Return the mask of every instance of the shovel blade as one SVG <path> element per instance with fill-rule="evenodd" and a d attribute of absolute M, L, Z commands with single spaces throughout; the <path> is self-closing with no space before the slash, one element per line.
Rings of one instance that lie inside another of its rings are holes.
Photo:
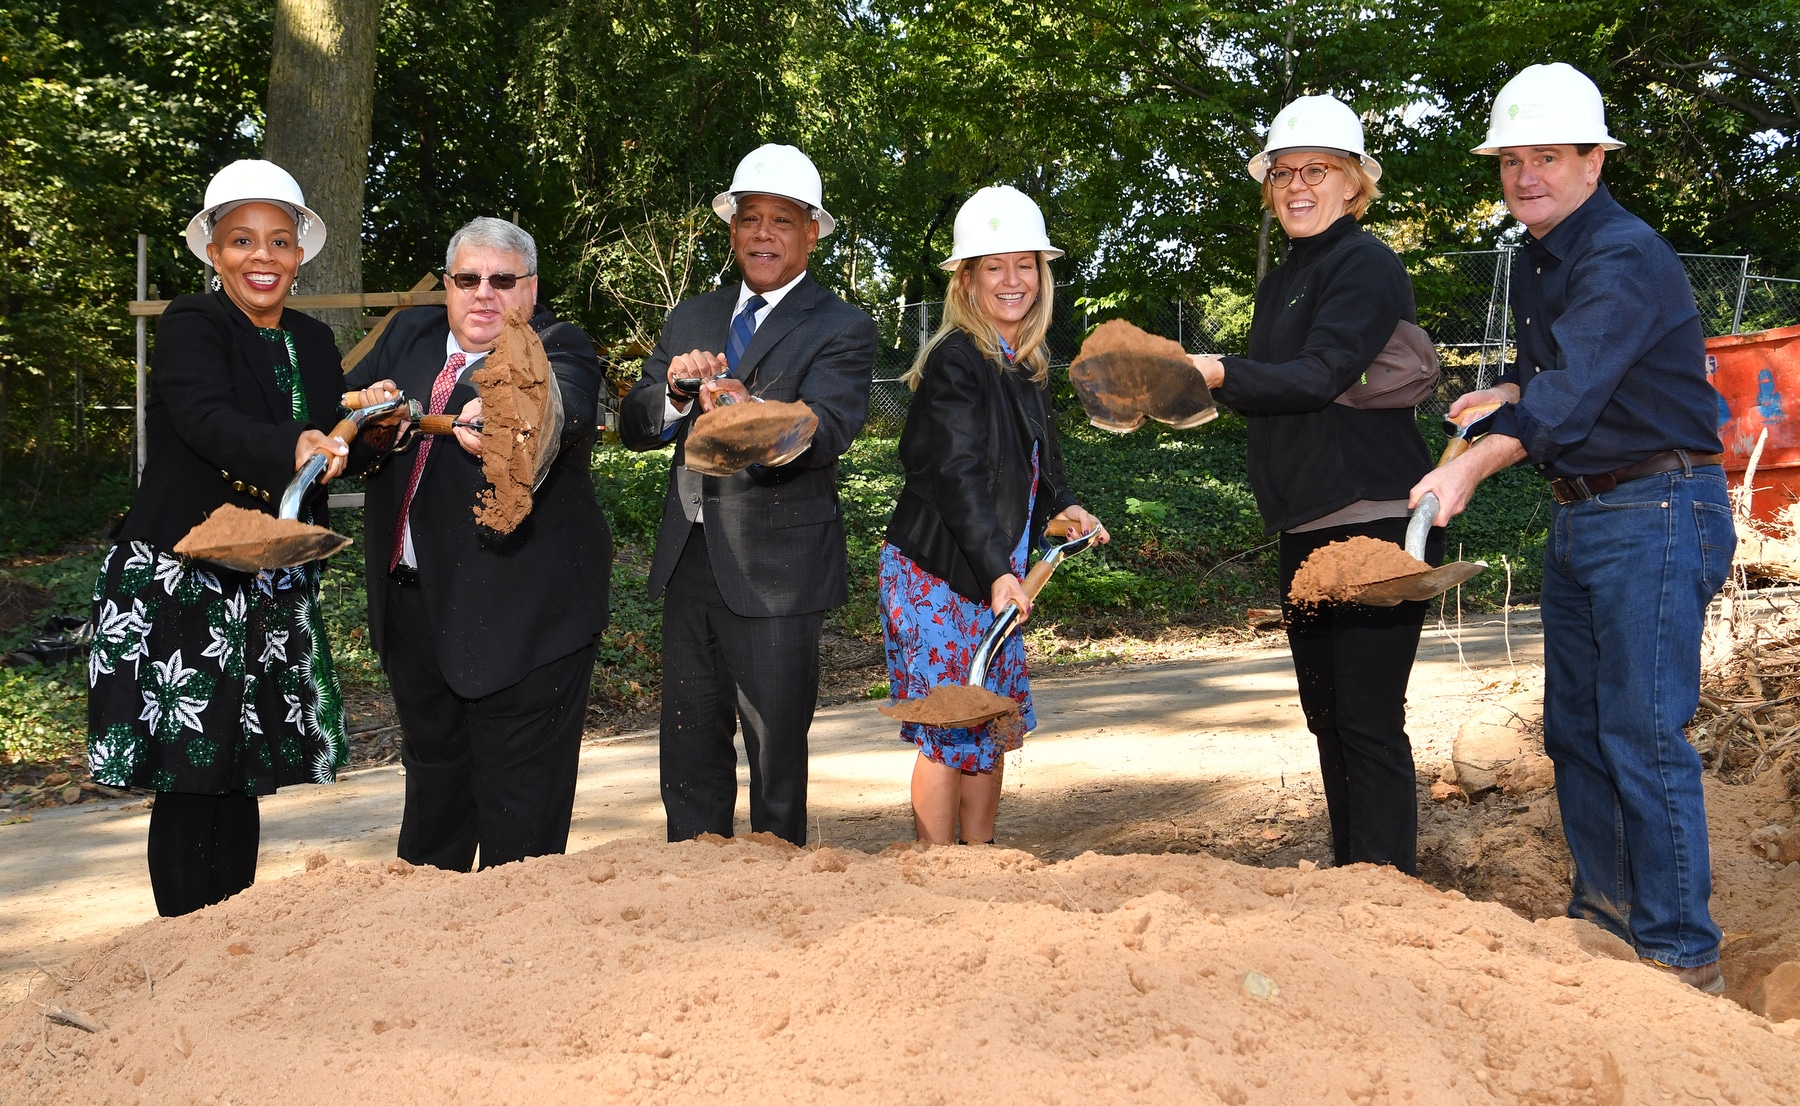
<path fill-rule="evenodd" d="M 964 685 L 943 685 L 932 689 L 926 696 L 899 700 L 876 708 L 885 715 L 903 722 L 912 722 L 943 727 L 967 727 L 982 724 L 1016 711 L 1019 705 L 1011 699 L 984 688 Z"/>
<path fill-rule="evenodd" d="M 1487 566 L 1485 562 L 1467 562 L 1457 561 L 1423 572 L 1369 584 L 1359 589 L 1348 601 L 1362 605 L 1390 607 L 1406 601 L 1421 601 L 1434 598 L 1480 574 Z"/>
<path fill-rule="evenodd" d="M 1210 421 L 1218 416 L 1216 407 L 1200 373 L 1188 362 L 1178 358 L 1118 349 L 1081 358 L 1070 366 L 1070 380 L 1093 425 L 1121 434 L 1137 428 L 1150 418 L 1178 429 L 1187 429 Z"/>
<path fill-rule="evenodd" d="M 350 545 L 352 539 L 321 527 L 307 526 L 305 532 L 261 541 L 209 547 L 193 547 L 176 550 L 187 556 L 222 565 L 242 572 L 253 573 L 267 569 L 295 567 L 332 555 Z"/>
<path fill-rule="evenodd" d="M 697 419 L 685 443 L 683 454 L 686 467 L 705 476 L 731 476 L 753 465 L 776 466 L 792 461 L 809 447 L 818 425 L 817 417 L 805 403 L 769 402 L 735 404 L 714 409 Z"/>

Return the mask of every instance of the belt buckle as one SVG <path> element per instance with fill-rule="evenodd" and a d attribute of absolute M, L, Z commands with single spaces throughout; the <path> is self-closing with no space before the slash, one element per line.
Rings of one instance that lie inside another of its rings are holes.
<path fill-rule="evenodd" d="M 1557 478 L 1552 483 L 1553 496 L 1560 504 L 1569 505 L 1592 499 L 1595 493 L 1588 489 L 1584 476 Z"/>

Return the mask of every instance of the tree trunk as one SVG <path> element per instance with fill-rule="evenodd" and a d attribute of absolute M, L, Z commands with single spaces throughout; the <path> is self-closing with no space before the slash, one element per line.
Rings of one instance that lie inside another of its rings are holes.
<path fill-rule="evenodd" d="M 318 257 L 307 259 L 298 277 L 306 294 L 362 292 L 360 232 L 371 135 L 374 82 L 381 0 L 277 0 L 266 112 L 265 157 L 292 173 L 303 189 L 309 206 L 321 216 L 328 229 L 328 241 Z M 360 310 L 347 309 L 313 312 L 335 329 L 340 348 L 348 348 L 360 323 Z"/>

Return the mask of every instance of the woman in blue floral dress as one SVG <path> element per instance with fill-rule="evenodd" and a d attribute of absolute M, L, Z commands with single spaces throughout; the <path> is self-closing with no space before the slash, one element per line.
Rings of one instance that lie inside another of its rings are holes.
<path fill-rule="evenodd" d="M 160 320 L 146 403 L 147 460 L 139 487 L 96 582 L 89 692 L 89 762 L 96 781 L 155 790 L 147 857 L 159 913 L 186 914 L 234 894 L 253 883 L 259 835 L 257 797 L 290 782 L 329 782 L 348 759 L 343 704 L 318 606 L 319 563 L 251 575 L 174 554 L 173 547 L 188 531 L 225 503 L 272 513 L 295 470 L 316 452 L 329 454 L 328 478 L 342 472 L 348 449 L 320 428 L 334 423 L 341 389 L 340 363 L 329 327 L 284 307 L 299 265 L 324 242 L 324 228 L 289 175 L 269 162 L 243 161 L 221 170 L 207 190 L 206 207 L 188 226 L 188 247 L 218 271 L 214 293 L 176 297 Z M 302 508 L 302 519 L 325 523 L 324 491 L 317 487 Z"/>
<path fill-rule="evenodd" d="M 1064 477 L 1051 404 L 1043 387 L 1048 363 L 1044 342 L 1053 303 L 1049 261 L 1062 254 L 1049 244 L 1041 212 L 1027 196 L 1007 186 L 984 188 L 963 205 L 955 221 L 953 256 L 942 265 L 952 273 L 940 328 L 925 345 L 906 378 L 914 393 L 898 448 L 907 478 L 880 556 L 880 591 L 891 692 L 896 700 L 920 697 L 939 685 L 966 683 L 972 651 L 997 614 L 1014 602 L 1027 617 L 1032 606 L 1022 581 L 1031 540 L 1053 519 L 1069 520 L 1081 534 L 1099 528 L 1098 520 L 1076 504 Z M 910 787 L 917 837 L 927 842 L 992 842 L 1006 753 L 1020 747 L 1025 732 L 1034 726 L 1022 637 L 1013 632 L 989 663 L 986 686 L 1019 702 L 1018 714 L 970 728 L 904 723 L 902 737 L 918 746 Z"/>

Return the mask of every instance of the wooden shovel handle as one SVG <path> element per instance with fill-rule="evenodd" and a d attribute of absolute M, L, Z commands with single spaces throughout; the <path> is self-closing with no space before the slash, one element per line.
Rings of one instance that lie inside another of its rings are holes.
<path fill-rule="evenodd" d="M 342 420 L 329 432 L 328 437 L 335 437 L 348 444 L 354 441 L 358 434 L 359 428 L 357 423 L 347 418 Z"/>
<path fill-rule="evenodd" d="M 1038 561 L 1028 572 L 1024 579 L 1023 584 L 1027 596 L 1034 600 L 1038 595 L 1054 571 L 1055 566 L 1043 561 Z"/>
<path fill-rule="evenodd" d="M 447 435 L 454 432 L 457 416 L 449 414 L 428 415 L 421 418 L 419 426 L 422 433 L 434 435 Z"/>
<path fill-rule="evenodd" d="M 1439 468 L 1455 460 L 1468 451 L 1472 444 L 1468 439 L 1459 437 L 1449 441 L 1438 462 Z"/>

